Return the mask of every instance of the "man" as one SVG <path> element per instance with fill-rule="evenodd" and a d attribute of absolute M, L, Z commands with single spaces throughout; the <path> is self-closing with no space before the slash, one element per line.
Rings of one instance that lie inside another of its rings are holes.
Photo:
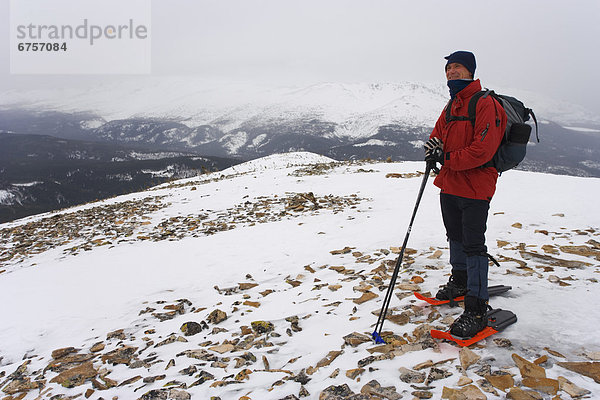
<path fill-rule="evenodd" d="M 503 108 L 490 96 L 479 98 L 476 107 L 476 119 L 474 124 L 467 119 L 469 101 L 473 95 L 482 90 L 479 80 L 474 80 L 476 62 L 473 53 L 465 51 L 457 51 L 444 58 L 448 61 L 445 68 L 451 99 L 438 119 L 425 147 L 426 162 L 439 162 L 442 166 L 434 182 L 441 190 L 440 199 L 443 221 L 449 243 L 452 274 L 447 284 L 442 287 L 436 295 L 437 299 L 451 299 L 465 294 L 465 311 L 451 326 L 451 333 L 456 336 L 471 337 L 487 326 L 488 278 L 488 256 L 485 241 L 485 233 L 490 200 L 494 194 L 498 174 L 494 167 L 480 167 L 493 157 L 503 137 L 506 125 L 506 115 Z"/>

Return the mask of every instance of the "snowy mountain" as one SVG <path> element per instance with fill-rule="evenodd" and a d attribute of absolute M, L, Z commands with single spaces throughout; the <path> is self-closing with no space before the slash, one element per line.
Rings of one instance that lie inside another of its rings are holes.
<path fill-rule="evenodd" d="M 90 86 L 28 91 L 7 91 L 0 96 L 0 130 L 22 133 L 51 135 L 63 138 L 98 141 L 196 152 L 204 155 L 250 159 L 283 152 L 307 151 L 325 155 L 338 160 L 370 158 L 400 160 L 418 160 L 422 158 L 422 146 L 448 97 L 446 85 L 410 82 L 369 84 L 365 83 L 324 83 L 303 87 L 277 87 L 244 83 L 217 82 L 188 77 L 132 77 L 127 80 Z M 583 176 L 600 176 L 598 161 L 600 148 L 600 116 L 573 105 L 518 90 L 508 89 L 504 92 L 517 96 L 534 109 L 543 128 L 541 134 L 543 145 L 533 151 L 527 162 L 521 165 L 523 169 Z"/>
<path fill-rule="evenodd" d="M 500 267 L 490 267 L 490 284 L 511 285 L 509 293 L 490 299 L 492 306 L 515 311 L 518 322 L 468 350 L 430 338 L 429 328 L 445 328 L 462 309 L 430 306 L 414 297 L 412 291 L 433 292 L 447 280 L 448 248 L 441 221 L 437 190 L 429 181 L 413 228 L 384 331 L 390 344 L 378 347 L 369 341 L 422 178 L 423 163 L 339 162 L 309 152 L 268 156 L 218 172 L 173 182 L 141 192 L 0 225 L 0 302 L 3 306 L 0 336 L 0 391 L 20 399 L 85 397 L 131 399 L 282 399 L 457 398 L 500 399 L 510 392 L 512 398 L 599 397 L 600 345 L 595 328 L 600 312 L 596 306 L 600 253 L 600 222 L 594 212 L 600 190 L 600 180 L 520 171 L 503 173 L 491 206 L 487 235 L 489 251 L 500 261 Z"/>

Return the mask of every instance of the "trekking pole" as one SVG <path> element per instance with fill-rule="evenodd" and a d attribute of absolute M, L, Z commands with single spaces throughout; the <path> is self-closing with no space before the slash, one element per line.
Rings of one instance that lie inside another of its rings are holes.
<path fill-rule="evenodd" d="M 381 310 L 372 336 L 376 343 L 385 343 L 381 336 L 380 336 L 391 299 L 404 254 L 408 241 L 412 227 L 426 184 L 429 174 L 431 170 L 438 171 L 435 162 L 431 162 L 427 161 L 426 168 L 413 212 L 403 244 L 395 266 Z"/>

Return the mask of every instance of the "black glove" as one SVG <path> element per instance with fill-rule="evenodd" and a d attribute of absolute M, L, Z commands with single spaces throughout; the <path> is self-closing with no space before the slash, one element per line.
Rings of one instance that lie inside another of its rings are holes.
<path fill-rule="evenodd" d="M 441 139 L 435 137 L 428 140 L 424 146 L 425 150 L 425 161 L 432 162 L 437 162 L 443 165 L 443 143 Z"/>

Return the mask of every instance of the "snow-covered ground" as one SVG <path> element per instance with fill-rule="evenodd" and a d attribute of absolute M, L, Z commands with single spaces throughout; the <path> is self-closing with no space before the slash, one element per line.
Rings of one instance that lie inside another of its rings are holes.
<path fill-rule="evenodd" d="M 422 178 L 423 163 L 331 163 L 329 159 L 308 153 L 269 156 L 216 173 L 163 185 L 148 191 L 0 225 L 3 241 L 0 269 L 0 382 L 27 359 L 29 372 L 41 370 L 50 363 L 52 350 L 72 346 L 84 353 L 103 340 L 108 353 L 124 343 L 139 347 L 139 359 L 157 359 L 137 369 L 94 361 L 95 368 L 103 366 L 111 371 L 107 377 L 120 383 L 136 375 L 151 376 L 167 375 L 153 383 L 142 381 L 96 393 L 95 397 L 133 399 L 172 380 L 189 385 L 198 379 L 177 372 L 192 365 L 213 375 L 216 381 L 229 381 L 245 367 L 253 372 L 235 384 L 212 385 L 213 380 L 185 389 L 193 398 L 252 399 L 279 399 L 298 392 L 300 383 L 283 378 L 314 366 L 332 351 L 343 351 L 331 364 L 316 369 L 304 385 L 314 399 L 328 386 L 346 383 L 356 392 L 373 378 L 409 399 L 414 388 L 398 379 L 400 367 L 412 368 L 422 361 L 457 358 L 459 349 L 448 343 L 370 363 L 357 381 L 344 374 L 370 355 L 371 343 L 345 347 L 343 337 L 354 332 L 371 334 L 385 292 L 378 289 L 375 268 L 396 258 L 389 250 L 401 245 Z M 491 206 L 487 236 L 489 252 L 501 260 L 501 267 L 490 267 L 490 284 L 512 285 L 510 293 L 490 299 L 492 306 L 514 311 L 520 320 L 496 336 L 511 340 L 512 348 L 500 347 L 491 337 L 473 350 L 496 369 L 505 368 L 519 374 L 509 356 L 514 352 L 532 360 L 551 351 L 563 354 L 567 360 L 550 354 L 551 362 L 546 366 L 549 377 L 563 376 L 600 398 L 600 386 L 591 379 L 560 368 L 554 361 L 590 361 L 600 350 L 597 332 L 600 261 L 600 217 L 596 211 L 600 179 L 511 171 L 502 174 Z M 398 295 L 417 285 L 420 291 L 433 292 L 447 280 L 447 246 L 439 209 L 438 190 L 429 179 L 407 247 L 415 250 L 400 272 Z M 443 317 L 459 315 L 461 309 L 429 306 L 409 295 L 392 297 L 392 312 L 409 312 L 412 321 L 402 326 L 386 321 L 384 329 L 409 339 L 423 323 L 444 328 Z M 226 345 L 245 338 L 242 327 L 259 320 L 273 322 L 277 335 L 266 337 L 270 345 L 251 347 L 256 363 L 238 368 L 234 360 L 245 352 L 237 349 L 220 354 L 210 346 Z M 184 337 L 179 329 L 187 321 L 202 322 L 215 309 L 223 310 L 229 318 L 183 341 L 143 349 L 151 339 L 155 345 L 171 336 Z M 72 226 L 58 234 L 64 241 L 41 251 L 31 243 L 10 241 L 27 228 L 30 241 L 49 239 L 44 226 L 56 226 L 71 212 Z M 186 298 L 185 313 L 162 322 L 150 312 L 140 313 L 149 307 L 162 314 L 164 304 L 179 304 Z M 430 383 L 433 398 L 441 398 L 442 387 L 456 387 L 460 374 L 451 363 L 452 376 Z M 183 352 L 202 348 L 221 358 L 221 365 L 182 356 Z M 88 382 L 71 390 L 54 384 L 46 395 L 82 393 L 93 385 Z M 102 219 L 123 211 L 102 231 L 85 210 Z M 145 199 L 162 205 L 149 211 L 127 204 Z M 30 246 L 29 254 L 5 258 L 18 245 Z M 291 316 L 298 316 L 301 331 L 288 331 Z M 125 329 L 121 340 L 106 340 L 108 332 Z M 353 301 L 368 291 L 378 296 L 361 304 Z M 116 236 L 122 226 L 136 227 L 130 236 Z M 25 399 L 36 399 L 40 390 L 32 390 Z M 474 380 L 479 379 L 470 368 L 465 374 Z M 256 283 L 256 287 L 244 288 L 239 283 Z M 57 373 L 46 371 L 45 378 L 51 380 Z M 342 371 L 338 377 L 330 377 L 337 367 Z M 351 247 L 343 255 L 331 252 Z M 100 216 L 103 207 L 114 210 Z M 556 259 L 571 261 L 558 266 Z M 545 260 L 535 255 L 555 257 Z"/>

